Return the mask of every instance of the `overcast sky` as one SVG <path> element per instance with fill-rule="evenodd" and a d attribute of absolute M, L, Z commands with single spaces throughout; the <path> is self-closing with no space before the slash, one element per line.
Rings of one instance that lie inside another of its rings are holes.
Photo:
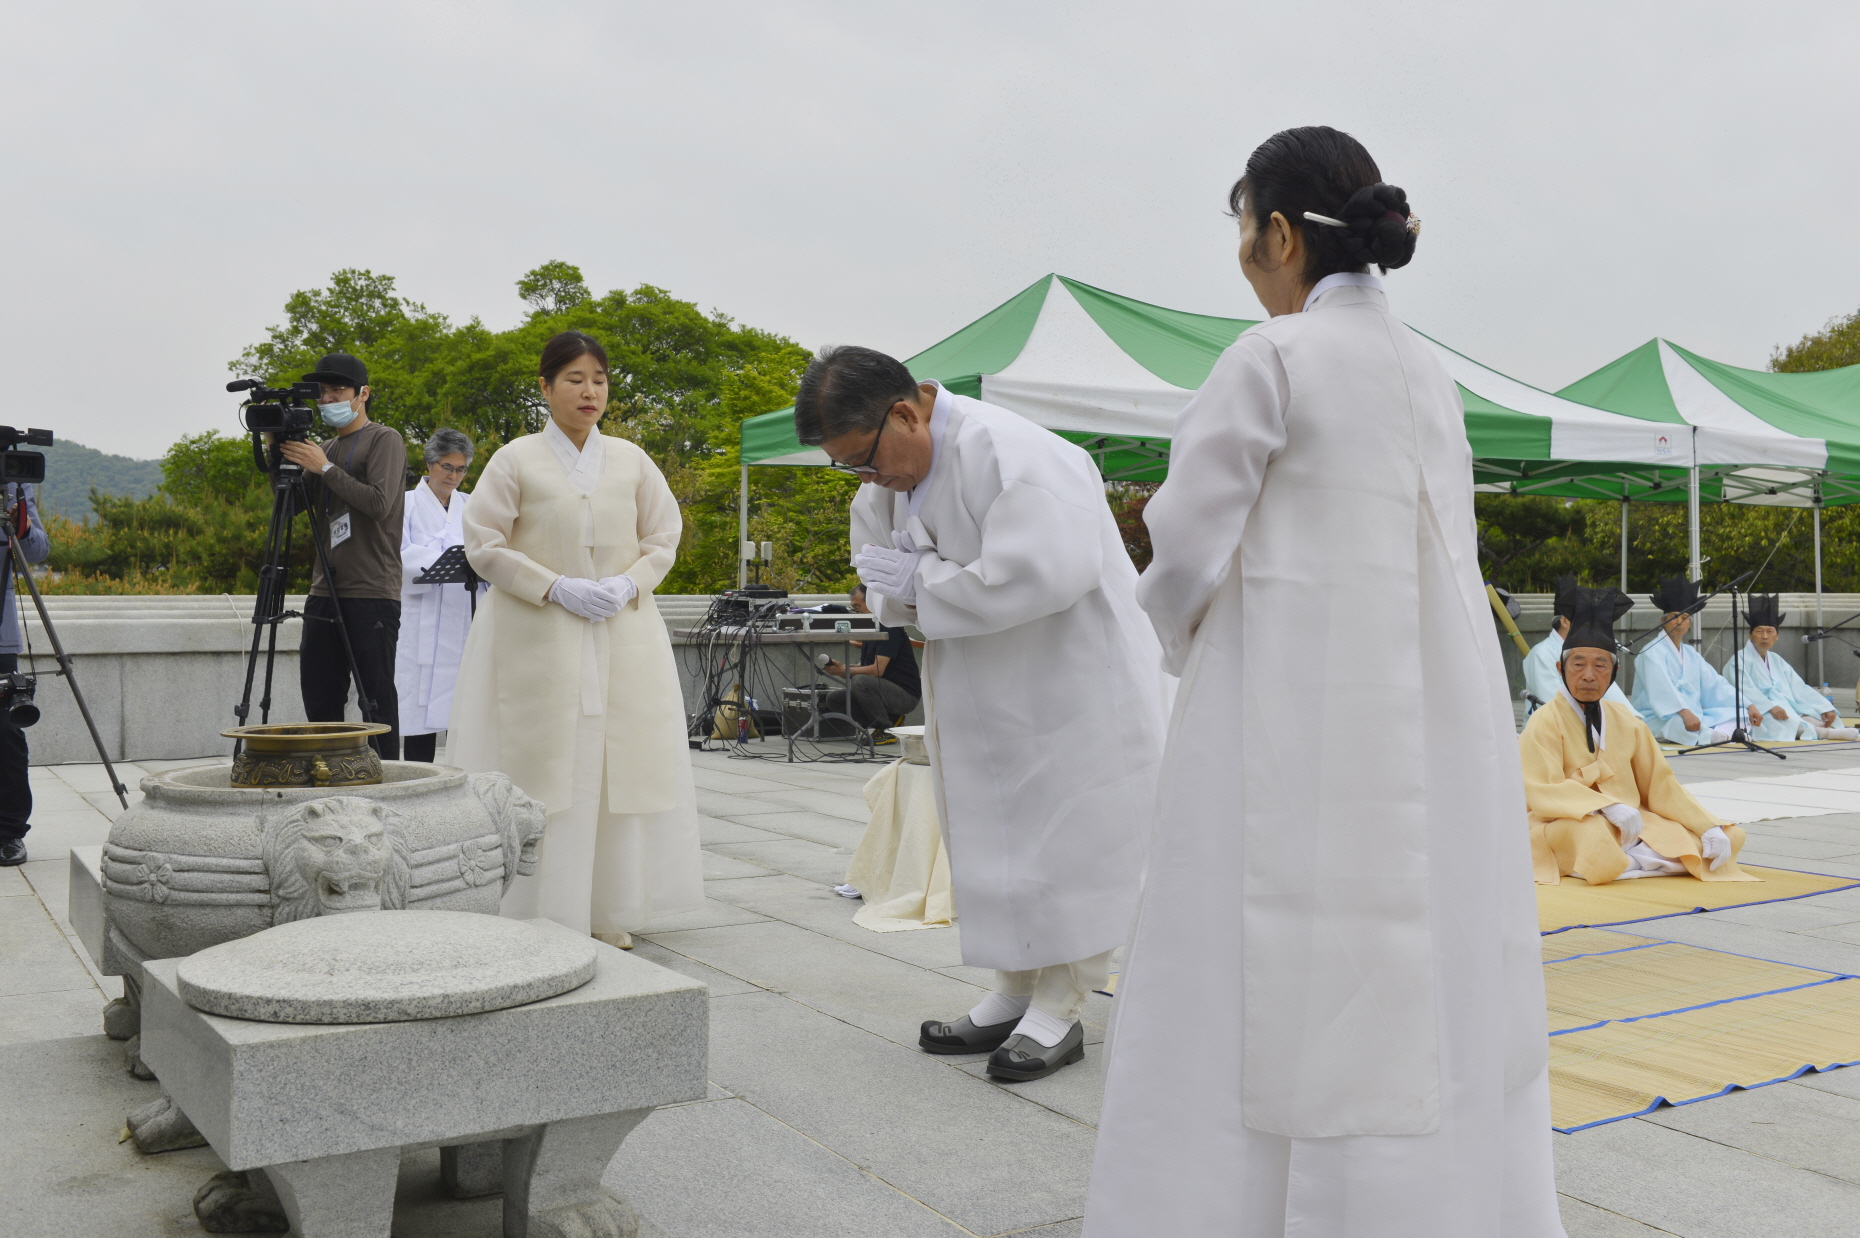
<path fill-rule="evenodd" d="M 578 263 L 597 292 L 646 282 L 808 345 L 858 341 L 908 356 L 1051 271 L 1171 308 L 1252 318 L 1261 312 L 1237 270 L 1223 196 L 1255 144 L 1282 127 L 1325 122 L 1358 135 L 1426 223 L 1415 262 L 1389 279 L 1395 311 L 1424 332 L 1525 381 L 1555 389 L 1658 334 L 1733 365 L 1763 367 L 1772 348 L 1860 307 L 1859 4 L 1845 3 L 1356 4 L 864 3 L 111 3 L 6 5 L 0 136 L 0 364 L 9 378 L 0 419 L 132 456 L 155 457 L 180 433 L 236 425 L 225 363 L 280 318 L 285 297 L 351 265 L 394 275 L 402 292 L 452 317 L 508 327 L 522 316 L 513 281 L 549 258 Z"/>

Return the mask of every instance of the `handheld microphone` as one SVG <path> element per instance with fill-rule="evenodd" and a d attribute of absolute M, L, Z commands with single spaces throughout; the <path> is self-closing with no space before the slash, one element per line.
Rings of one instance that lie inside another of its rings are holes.
<path fill-rule="evenodd" d="M 1527 689 L 1522 689 L 1519 694 L 1520 698 L 1538 707 L 1542 707 L 1547 703 L 1542 700 L 1533 694 Z M 1860 655 L 1860 651 L 1857 651 L 1857 655 Z"/>

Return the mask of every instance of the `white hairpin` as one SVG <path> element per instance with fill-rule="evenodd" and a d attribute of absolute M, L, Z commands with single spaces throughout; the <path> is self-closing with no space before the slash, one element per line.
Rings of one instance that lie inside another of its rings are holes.
<path fill-rule="evenodd" d="M 1303 214 L 1304 219 L 1317 223 L 1340 228 L 1347 228 L 1351 226 L 1345 221 L 1306 210 Z"/>

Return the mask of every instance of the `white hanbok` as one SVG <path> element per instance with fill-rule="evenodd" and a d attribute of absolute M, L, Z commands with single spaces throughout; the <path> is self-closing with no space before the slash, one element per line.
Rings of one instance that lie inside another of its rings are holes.
<path fill-rule="evenodd" d="M 413 584 L 448 548 L 463 544 L 462 516 L 470 497 L 464 490 L 454 490 L 448 504 L 442 505 L 424 478 L 406 495 L 401 552 L 403 582 L 400 632 L 396 650 L 395 680 L 399 701 L 399 727 L 403 737 L 446 732 L 460 663 L 472 618 L 472 598 L 462 584 Z"/>
<path fill-rule="evenodd" d="M 1476 558 L 1470 455 L 1457 388 L 1425 344 L 1389 313 L 1379 282 L 1356 276 L 1319 283 L 1316 306 L 1254 326 L 1224 353 L 1175 426 L 1169 476 L 1145 513 L 1156 553 L 1138 592 L 1182 681 L 1172 721 L 1143 900 L 1116 999 L 1103 1110 L 1085 1221 L 1086 1238 L 1561 1238 L 1551 1154 L 1543 984 L 1520 764 L 1505 677 Z M 1363 598 L 1376 598 L 1378 621 L 1363 623 Z M 1368 737 L 1354 721 L 1366 716 L 1383 723 Z"/>
<path fill-rule="evenodd" d="M 1664 633 L 1655 637 L 1636 655 L 1632 705 L 1657 736 L 1674 744 L 1687 745 L 1714 742 L 1713 730 L 1730 728 L 1736 715 L 1733 687 L 1688 644 L 1676 643 Z M 1698 731 L 1687 731 L 1680 711 L 1689 709 L 1702 723 Z"/>
<path fill-rule="evenodd" d="M 1546 703 L 1553 701 L 1564 686 L 1557 663 L 1560 657 L 1564 640 L 1553 628 L 1542 641 L 1533 646 L 1523 663 L 1523 671 L 1528 691 L 1540 701 Z M 1616 678 L 1603 698 L 1631 708 L 1631 703 L 1619 685 L 1619 666 Z"/>
<path fill-rule="evenodd" d="M 1124 942 L 1136 900 L 1162 742 L 1166 687 L 1155 637 L 1135 601 L 1136 574 L 1105 498 L 1103 480 L 1087 452 L 1012 412 L 939 388 L 930 425 L 934 446 L 932 470 L 909 496 L 867 483 L 851 504 L 851 545 L 896 546 L 895 531 L 905 531 L 926 554 L 917 567 L 915 606 L 871 591 L 880 624 L 917 626 L 927 640 L 922 658 L 927 743 L 944 825 L 965 965 L 1019 972 L 1091 959 Z"/>
<path fill-rule="evenodd" d="M 676 500 L 654 462 L 631 441 L 592 434 L 580 451 L 551 421 L 541 434 L 518 438 L 496 452 L 481 477 L 464 523 L 468 560 L 492 586 L 467 637 L 448 743 L 448 762 L 469 771 L 500 770 L 550 810 L 535 875 L 517 878 L 503 899 L 502 914 L 517 918 L 546 917 L 580 932 L 626 933 L 703 904 L 698 816 L 680 690 L 668 634 L 652 593 L 672 565 L 683 525 Z M 631 578 L 639 594 L 611 618 L 594 624 L 545 599 L 559 575 L 598 579 L 620 574 Z"/>
<path fill-rule="evenodd" d="M 1834 708 L 1828 698 L 1810 688 L 1790 663 L 1779 652 L 1760 653 L 1748 642 L 1733 660 L 1728 658 L 1722 669 L 1722 677 L 1736 688 L 1734 673 L 1740 665 L 1742 694 L 1745 704 L 1755 704 L 1763 714 L 1762 724 L 1749 730 L 1751 740 L 1780 741 L 1817 738 L 1815 730 L 1823 725 L 1823 716 Z M 1776 719 L 1769 711 L 1779 705 L 1790 715 L 1784 719 Z"/>

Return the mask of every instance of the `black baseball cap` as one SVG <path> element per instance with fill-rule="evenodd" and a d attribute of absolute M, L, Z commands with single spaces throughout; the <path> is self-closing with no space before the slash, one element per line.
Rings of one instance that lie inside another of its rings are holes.
<path fill-rule="evenodd" d="M 313 381 L 338 386 L 346 386 L 358 389 L 368 384 L 368 374 L 366 366 L 357 358 L 349 354 L 339 352 L 323 356 L 314 370 L 303 375 L 301 381 Z"/>

